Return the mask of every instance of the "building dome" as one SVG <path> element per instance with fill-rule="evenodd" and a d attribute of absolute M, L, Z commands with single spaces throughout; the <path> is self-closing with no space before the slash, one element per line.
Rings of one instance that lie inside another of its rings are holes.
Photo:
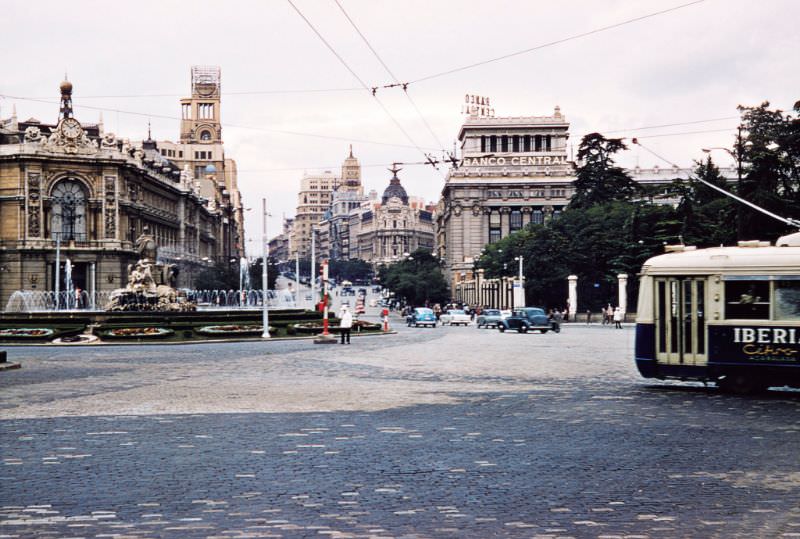
<path fill-rule="evenodd" d="M 67 80 L 64 80 L 60 85 L 60 90 L 62 94 L 66 94 L 68 95 L 72 93 L 72 90 L 73 86 L 71 82 Z"/>
<path fill-rule="evenodd" d="M 389 169 L 393 174 L 389 184 L 385 190 L 382 197 L 382 204 L 385 205 L 392 197 L 396 197 L 400 199 L 404 205 L 408 205 L 408 196 L 406 191 L 401 184 L 397 174 L 401 169 L 394 167 L 396 168 Z"/>

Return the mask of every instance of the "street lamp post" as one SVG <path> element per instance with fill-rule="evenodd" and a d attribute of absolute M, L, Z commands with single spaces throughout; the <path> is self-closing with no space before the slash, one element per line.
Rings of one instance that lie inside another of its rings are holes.
<path fill-rule="evenodd" d="M 316 309 L 315 295 L 316 289 L 316 284 L 315 279 L 316 275 L 315 244 L 316 233 L 316 229 L 312 224 L 311 231 L 311 261 L 310 284 L 311 292 L 312 310 Z"/>
<path fill-rule="evenodd" d="M 262 249 L 263 258 L 262 259 L 262 286 L 263 290 L 262 313 L 262 338 L 266 339 L 270 339 L 269 330 L 268 307 L 268 252 L 269 250 L 267 238 L 267 209 L 266 198 L 262 198 L 263 210 L 263 226 Z"/>
<path fill-rule="evenodd" d="M 301 299 L 300 272 L 299 248 L 296 253 L 295 267 L 296 271 L 295 270 L 296 292 L 296 306 L 298 307 L 302 304 L 300 303 Z"/>
<path fill-rule="evenodd" d="M 523 278 L 523 257 L 524 256 L 520 255 L 514 258 L 519 262 L 518 271 L 518 283 L 519 291 L 514 298 L 516 306 L 521 307 L 525 307 L 525 292 Z"/>

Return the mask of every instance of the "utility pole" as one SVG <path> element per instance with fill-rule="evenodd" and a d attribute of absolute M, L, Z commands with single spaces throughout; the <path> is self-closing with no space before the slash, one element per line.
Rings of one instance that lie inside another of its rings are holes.
<path fill-rule="evenodd" d="M 266 339 L 270 339 L 269 330 L 268 307 L 268 256 L 269 252 L 267 236 L 267 209 L 266 198 L 262 198 L 263 208 L 263 225 L 262 252 L 263 256 L 262 261 L 262 269 L 263 309 L 262 324 L 263 328 L 262 333 L 262 338 Z"/>
<path fill-rule="evenodd" d="M 295 274 L 296 290 L 296 307 L 299 307 L 301 299 L 300 291 L 301 287 L 300 282 L 300 271 L 299 254 L 299 250 L 296 250 L 296 270 Z"/>
<path fill-rule="evenodd" d="M 316 280 L 315 246 L 316 229 L 312 224 L 311 229 L 311 264 L 310 281 L 312 304 L 312 310 L 316 309 L 316 299 L 315 297 L 316 287 L 315 278 Z"/>
<path fill-rule="evenodd" d="M 737 191 L 740 195 L 742 192 L 742 182 L 743 170 L 742 166 L 743 152 L 742 127 L 740 124 L 738 128 L 736 149 L 737 169 Z M 737 216 L 737 240 L 744 240 L 744 229 L 742 216 L 743 212 L 741 207 L 738 207 Z"/>

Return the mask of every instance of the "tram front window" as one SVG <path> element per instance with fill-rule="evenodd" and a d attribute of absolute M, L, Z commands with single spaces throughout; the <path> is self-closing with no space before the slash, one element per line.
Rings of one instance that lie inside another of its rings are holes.
<path fill-rule="evenodd" d="M 725 281 L 725 319 L 732 319 L 768 320 L 770 316 L 770 294 L 768 281 L 737 281 Z"/>

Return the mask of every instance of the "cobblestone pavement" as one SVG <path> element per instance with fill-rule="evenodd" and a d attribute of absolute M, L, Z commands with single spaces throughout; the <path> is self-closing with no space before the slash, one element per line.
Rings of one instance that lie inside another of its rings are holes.
<path fill-rule="evenodd" d="M 9 348 L 9 360 L 22 362 L 24 368 L 0 374 L 0 537 L 538 537 L 545 538 L 800 537 L 800 397 L 787 391 L 747 398 L 725 395 L 698 385 L 655 383 L 639 378 L 632 363 L 632 330 L 574 325 L 557 334 L 508 334 L 472 328 L 399 329 L 398 335 L 354 338 L 352 345 L 314 345 L 308 341 L 103 347 Z"/>

